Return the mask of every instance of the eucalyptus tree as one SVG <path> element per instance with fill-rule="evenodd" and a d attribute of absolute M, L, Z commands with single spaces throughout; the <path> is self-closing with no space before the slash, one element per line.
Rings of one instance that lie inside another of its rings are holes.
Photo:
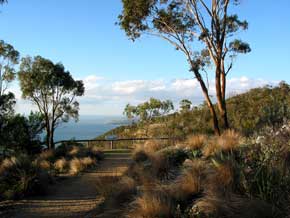
<path fill-rule="evenodd" d="M 31 101 L 37 106 L 40 113 L 44 118 L 47 137 L 47 145 L 49 149 L 54 149 L 54 132 L 56 127 L 62 122 L 68 122 L 70 118 L 74 118 L 76 122 L 78 119 L 79 104 L 75 97 L 82 96 L 84 93 L 84 86 L 82 81 L 74 80 L 69 71 L 66 71 L 62 64 L 55 64 L 49 60 L 38 56 L 34 58 L 28 57 L 22 59 L 19 74 L 20 85 L 23 98 Z"/>
<path fill-rule="evenodd" d="M 138 118 L 141 122 L 141 124 L 145 124 L 145 135 L 148 136 L 148 133 L 150 125 L 153 119 L 164 116 L 170 113 L 174 108 L 173 102 L 170 100 L 164 100 L 164 101 L 154 98 L 150 98 L 149 101 L 139 104 L 135 106 L 128 104 L 126 106 L 123 113 L 127 116 L 128 119 Z"/>
<path fill-rule="evenodd" d="M 19 61 L 19 52 L 11 45 L 7 43 L 2 40 L 0 40 L 0 96 L 2 96 L 6 90 L 9 83 L 15 79 L 16 72 L 15 71 L 14 67 Z"/>
<path fill-rule="evenodd" d="M 147 34 L 159 37 L 167 41 L 177 49 L 184 53 L 192 72 L 199 83 L 212 116 L 214 129 L 216 134 L 220 134 L 220 130 L 216 111 L 209 93 L 208 76 L 207 70 L 209 65 L 214 65 L 216 97 L 219 109 L 225 128 L 229 128 L 225 98 L 226 98 L 226 77 L 232 68 L 232 64 L 235 56 L 239 53 L 245 53 L 250 52 L 250 48 L 249 44 L 234 38 L 235 34 L 240 30 L 246 30 L 248 27 L 248 22 L 240 20 L 236 14 L 231 14 L 229 8 L 231 6 L 240 4 L 238 0 L 139 0 L 122 0 L 123 4 L 123 9 L 122 13 L 119 17 L 119 24 L 130 39 L 134 40 L 143 34 Z"/>
<path fill-rule="evenodd" d="M 182 99 L 184 100 L 181 100 L 179 104 L 180 104 L 181 113 L 182 112 L 187 112 L 191 109 L 192 103 L 191 101 L 187 99 Z"/>
<path fill-rule="evenodd" d="M 137 117 L 142 121 L 145 122 L 149 122 L 154 118 L 166 115 L 171 112 L 174 108 L 172 101 L 168 100 L 162 101 L 158 99 L 152 98 L 150 98 L 150 100 L 140 104 L 136 106 L 133 106 L 129 104 L 127 104 L 124 110 L 124 114 L 130 119 Z"/>

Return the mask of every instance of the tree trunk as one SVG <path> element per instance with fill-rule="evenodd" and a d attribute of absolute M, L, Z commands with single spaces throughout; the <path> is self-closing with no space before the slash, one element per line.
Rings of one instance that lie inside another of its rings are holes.
<path fill-rule="evenodd" d="M 51 137 L 50 129 L 47 125 L 46 127 L 46 144 L 48 149 L 51 149 L 50 139 Z"/>
<path fill-rule="evenodd" d="M 52 129 L 51 131 L 49 143 L 50 147 L 50 149 L 54 149 L 55 148 L 54 143 L 54 130 Z"/>
<path fill-rule="evenodd" d="M 220 132 L 219 125 L 216 112 L 211 100 L 209 96 L 208 90 L 206 86 L 199 73 L 200 72 L 195 71 L 194 74 L 195 72 L 196 77 L 199 82 L 201 87 L 206 100 L 208 106 L 212 117 L 214 131 L 216 135 L 220 135 Z"/>
<path fill-rule="evenodd" d="M 229 127 L 229 125 L 227 117 L 227 112 L 225 95 L 226 87 L 226 76 L 224 70 L 223 63 L 220 63 L 216 65 L 216 74 L 215 79 L 216 91 L 216 95 L 218 107 L 223 123 L 223 127 L 224 129 L 228 129 Z"/>
<path fill-rule="evenodd" d="M 229 127 L 228 117 L 227 114 L 226 97 L 226 77 L 224 65 L 224 61 L 222 59 L 221 74 L 221 90 L 222 104 L 222 108 L 221 115 L 223 122 L 225 130 L 226 129 L 230 128 Z"/>

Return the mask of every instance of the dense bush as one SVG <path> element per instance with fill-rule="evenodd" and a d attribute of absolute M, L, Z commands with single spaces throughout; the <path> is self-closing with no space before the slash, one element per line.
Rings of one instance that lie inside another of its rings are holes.
<path fill-rule="evenodd" d="M 28 156 L 24 155 L 20 155 L 18 156 L 4 159 L 1 163 L 0 170 L 0 199 L 11 199 L 20 198 L 27 195 L 36 194 L 43 194 L 45 191 L 47 186 L 51 179 L 48 173 L 34 163 L 32 161 Z"/>

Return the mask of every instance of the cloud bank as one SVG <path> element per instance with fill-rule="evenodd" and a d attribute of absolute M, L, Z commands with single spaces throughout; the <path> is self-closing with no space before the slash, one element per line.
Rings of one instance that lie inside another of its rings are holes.
<path fill-rule="evenodd" d="M 182 78 L 171 80 L 135 80 L 115 81 L 94 75 L 90 75 L 82 79 L 86 88 L 85 95 L 79 99 L 80 105 L 80 115 L 121 115 L 124 108 L 127 103 L 133 104 L 138 104 L 147 100 L 151 97 L 162 99 L 171 99 L 177 107 L 179 101 L 185 98 L 190 100 L 196 105 L 203 102 L 203 95 L 198 82 L 196 79 L 186 79 Z M 227 82 L 227 92 L 229 96 L 247 91 L 252 88 L 264 86 L 268 84 L 274 85 L 279 82 L 272 82 L 261 79 L 251 79 L 244 76 L 237 78 L 229 78 Z M 22 113 L 29 113 L 29 111 L 35 109 L 30 103 L 21 99 L 21 93 L 18 86 L 14 86 L 11 91 L 15 92 L 17 99 L 16 111 Z M 214 81 L 209 81 L 210 93 L 213 97 L 215 95 L 214 86 Z"/>

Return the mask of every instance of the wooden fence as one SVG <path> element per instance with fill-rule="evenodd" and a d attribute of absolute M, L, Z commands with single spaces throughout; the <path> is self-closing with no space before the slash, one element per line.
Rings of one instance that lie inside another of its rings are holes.
<path fill-rule="evenodd" d="M 133 148 L 135 144 L 142 143 L 144 143 L 144 141 L 153 140 L 162 141 L 166 141 L 170 145 L 179 139 L 174 138 L 160 137 L 162 138 L 155 137 L 157 138 L 130 138 L 110 139 L 95 139 L 75 140 L 64 140 L 58 141 L 54 143 L 56 147 L 62 144 L 68 144 L 77 143 L 82 144 L 89 147 L 90 146 L 97 146 L 108 149 L 121 149 L 121 148 L 125 149 L 129 149 Z"/>

